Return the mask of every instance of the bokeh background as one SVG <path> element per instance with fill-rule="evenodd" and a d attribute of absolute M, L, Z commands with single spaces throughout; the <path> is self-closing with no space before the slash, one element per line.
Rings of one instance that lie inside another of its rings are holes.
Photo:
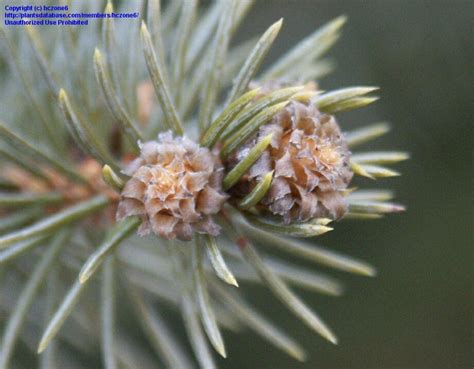
<path fill-rule="evenodd" d="M 404 173 L 402 177 L 374 182 L 364 181 L 363 186 L 394 188 L 398 201 L 408 206 L 407 212 L 376 221 L 338 223 L 335 231 L 318 238 L 318 243 L 366 260 L 378 268 L 377 278 L 364 278 L 326 270 L 346 283 L 346 294 L 341 298 L 332 298 L 296 290 L 325 319 L 338 335 L 341 344 L 333 346 L 316 335 L 295 318 L 264 288 L 241 287 L 255 306 L 284 328 L 306 348 L 310 356 L 306 363 L 297 363 L 255 335 L 224 332 L 229 360 L 219 360 L 219 367 L 226 369 L 461 369 L 473 367 L 472 223 L 472 134 L 474 70 L 473 36 L 474 1 L 448 0 L 258 0 L 238 33 L 236 43 L 260 34 L 273 22 L 284 16 L 284 26 L 267 60 L 277 57 L 315 29 L 338 15 L 347 14 L 349 18 L 341 39 L 329 54 L 338 65 L 333 73 L 321 81 L 321 87 L 326 90 L 354 85 L 375 85 L 381 87 L 381 100 L 372 106 L 338 115 L 338 119 L 346 130 L 382 120 L 392 122 L 392 133 L 358 150 L 389 149 L 408 151 L 413 158 L 394 167 Z M 184 334 L 180 319 L 174 315 L 174 327 L 180 336 Z"/>
<path fill-rule="evenodd" d="M 402 149 L 411 153 L 412 159 L 395 167 L 403 172 L 402 177 L 374 183 L 364 182 L 367 186 L 391 187 L 396 190 L 398 200 L 409 207 L 405 214 L 390 216 L 383 220 L 366 222 L 347 222 L 338 224 L 335 231 L 321 237 L 319 242 L 339 250 L 365 259 L 378 267 L 378 276 L 374 279 L 337 275 L 346 282 L 347 292 L 343 297 L 336 299 L 298 291 L 334 328 L 340 339 L 340 346 L 331 346 L 290 316 L 269 293 L 260 289 L 246 289 L 255 304 L 300 340 L 311 354 L 310 361 L 302 364 L 295 362 L 253 335 L 226 335 L 230 360 L 220 362 L 223 368 L 282 369 L 286 368 L 357 369 L 452 369 L 473 367 L 474 361 L 472 355 L 472 186 L 473 48 L 473 26 L 474 6 L 472 1 L 368 0 L 259 0 L 238 35 L 241 40 L 262 32 L 275 20 L 284 17 L 284 27 L 268 59 L 275 57 L 328 20 L 341 14 L 350 16 L 342 38 L 330 54 L 338 64 L 335 72 L 321 81 L 322 88 L 326 90 L 349 85 L 381 85 L 381 100 L 373 106 L 354 112 L 343 113 L 338 117 L 345 129 L 381 120 L 391 121 L 393 128 L 390 134 L 363 149 Z"/>

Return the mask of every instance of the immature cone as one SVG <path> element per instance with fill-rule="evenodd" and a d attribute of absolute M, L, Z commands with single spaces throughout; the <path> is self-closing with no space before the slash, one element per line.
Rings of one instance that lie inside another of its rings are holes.
<path fill-rule="evenodd" d="M 261 127 L 256 136 L 239 149 L 227 163 L 229 169 L 238 163 L 258 141 L 273 132 L 272 141 L 268 148 L 232 191 L 233 196 L 242 197 L 247 195 L 267 172 L 274 170 L 273 180 L 270 188 L 266 195 L 258 205 L 258 209 L 283 217 L 284 222 L 288 224 L 294 221 L 306 221 L 314 217 L 341 218 L 348 209 L 343 194 L 353 176 L 349 166 L 350 153 L 345 139 L 334 117 L 321 112 L 310 102 L 304 104 L 296 101 L 291 101 L 270 123 Z"/>
<path fill-rule="evenodd" d="M 191 240 L 194 232 L 218 235 L 221 228 L 212 220 L 211 215 L 218 213 L 227 197 L 221 190 L 223 168 L 219 158 L 206 148 L 201 147 L 185 137 L 172 138 L 172 133 L 159 134 L 158 141 L 151 141 L 140 144 L 141 152 L 140 156 L 128 165 L 124 173 L 132 176 L 124 186 L 117 212 L 117 221 L 129 216 L 138 215 L 144 220 L 137 233 L 144 236 L 152 231 L 157 235 L 169 239 Z"/>

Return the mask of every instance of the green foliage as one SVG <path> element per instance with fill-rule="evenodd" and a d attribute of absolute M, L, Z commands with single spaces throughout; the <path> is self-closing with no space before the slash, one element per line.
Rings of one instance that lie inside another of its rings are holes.
<path fill-rule="evenodd" d="M 351 87 L 328 92 L 310 91 L 294 83 L 266 94 L 259 88 L 248 91 L 251 80 L 267 83 L 279 78 L 304 84 L 327 73 L 333 64 L 321 58 L 337 40 L 347 17 L 339 16 L 288 50 L 262 74 L 258 71 L 281 29 L 282 19 L 272 24 L 261 36 L 230 48 L 234 35 L 254 1 L 215 1 L 203 11 L 194 0 L 171 1 L 162 13 L 160 0 L 148 0 L 146 16 L 120 28 L 111 18 L 103 20 L 101 29 L 90 27 L 62 30 L 26 28 L 0 29 L 11 71 L 3 89 L 11 102 L 24 93 L 27 102 L 15 104 L 0 126 L 0 153 L 3 166 L 29 175 L 19 187 L 5 176 L 0 197 L 0 271 L 9 273 L 25 284 L 17 295 L 14 280 L 0 278 L 0 294 L 16 301 L 12 305 L 0 300 L 0 310 L 6 311 L 0 360 L 0 369 L 15 361 L 16 341 L 30 337 L 30 331 L 45 315 L 48 319 L 38 346 L 28 348 L 43 354 L 39 360 L 42 368 L 54 369 L 84 358 L 99 366 L 91 346 L 100 345 L 104 369 L 124 367 L 156 368 L 158 361 L 168 368 L 194 368 L 194 363 L 159 311 L 161 304 L 168 304 L 180 312 L 198 366 L 208 369 L 217 367 L 209 344 L 223 357 L 227 357 L 222 331 L 248 327 L 279 349 L 301 362 L 307 358 L 303 347 L 245 301 L 240 290 L 252 283 L 267 286 L 282 304 L 319 335 L 335 344 L 338 339 L 322 319 L 293 292 L 289 285 L 332 296 L 341 295 L 343 287 L 332 278 L 301 267 L 291 255 L 341 271 L 372 277 L 377 271 L 367 263 L 294 238 L 313 238 L 331 230 L 325 217 L 288 225 L 257 211 L 258 204 L 265 199 L 275 175 L 274 170 L 262 175 L 245 198 L 235 201 L 232 197 L 218 216 L 223 228 L 219 237 L 197 234 L 192 243 L 133 236 L 143 220 L 136 215 L 115 224 L 114 215 L 116 200 L 112 192 L 122 192 L 127 177 L 122 171 L 131 154 L 137 154 L 140 142 L 156 139 L 156 133 L 171 129 L 174 134 L 200 138 L 201 146 L 220 152 L 221 158 L 228 158 L 291 101 L 313 103 L 320 111 L 331 114 L 367 105 L 377 99 L 366 95 L 376 89 L 372 87 Z M 348 218 L 377 218 L 404 208 L 388 201 L 393 197 L 389 191 L 359 190 L 347 194 Z M 383 167 L 409 158 L 403 151 L 357 152 L 350 161 L 353 173 L 373 179 L 398 175 L 396 171 Z M 223 188 L 230 191 L 269 147 L 272 134 L 255 143 L 233 169 L 224 174 Z M 389 125 L 380 123 L 346 133 L 351 148 L 386 134 Z M 137 88 L 150 81 L 159 103 L 142 119 L 144 107 L 136 94 Z M 150 356 L 126 329 L 117 329 L 125 323 L 141 330 L 157 356 Z M 101 166 L 96 178 L 90 179 L 80 165 L 92 158 Z M 258 246 L 277 248 L 290 255 L 282 261 L 263 254 Z M 101 12 L 102 2 L 80 3 L 81 11 Z M 35 137 L 23 126 L 25 119 L 40 132 Z M 74 191 L 90 194 L 71 204 Z M 127 305 L 132 307 L 137 319 L 129 320 Z M 97 184 L 102 179 L 109 186 L 110 194 Z M 29 66 L 40 73 L 26 73 L 24 59 Z M 48 307 L 40 317 L 35 305 Z M 105 13 L 115 10 L 111 1 L 107 2 Z M 75 350 L 61 349 L 66 340 Z M 37 183 L 52 190 L 34 190 Z M 48 294 L 39 293 L 47 280 Z M 66 320 L 72 324 L 68 329 L 61 329 Z M 66 183 L 56 191 L 57 182 Z"/>

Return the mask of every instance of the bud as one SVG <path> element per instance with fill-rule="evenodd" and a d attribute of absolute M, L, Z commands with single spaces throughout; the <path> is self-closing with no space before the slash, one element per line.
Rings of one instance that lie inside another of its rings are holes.
<path fill-rule="evenodd" d="M 296 221 L 306 221 L 315 217 L 340 218 L 347 212 L 347 205 L 343 194 L 353 176 L 349 163 L 350 153 L 345 139 L 334 117 L 320 112 L 310 101 L 306 103 L 291 101 L 271 122 L 261 127 L 256 135 L 238 150 L 226 163 L 228 171 L 239 162 L 257 142 L 273 132 L 273 137 L 269 147 L 255 163 L 237 185 L 232 190 L 232 195 L 240 198 L 246 196 L 267 173 L 274 170 L 273 181 L 266 195 L 257 206 L 258 210 L 281 216 L 286 224 Z M 308 86 L 309 90 L 314 86 Z"/>
<path fill-rule="evenodd" d="M 146 235 L 151 231 L 157 235 L 167 239 L 191 240 L 194 232 L 209 234 L 214 236 L 219 234 L 220 228 L 213 220 L 211 215 L 219 212 L 227 197 L 222 191 L 223 168 L 219 158 L 208 149 L 202 147 L 185 137 L 173 138 L 171 132 L 159 134 L 158 140 L 139 144 L 141 151 L 140 156 L 130 163 L 124 172 L 131 177 L 125 185 L 117 211 L 117 220 L 136 215 L 142 218 L 143 222 L 138 231 L 139 235 Z"/>

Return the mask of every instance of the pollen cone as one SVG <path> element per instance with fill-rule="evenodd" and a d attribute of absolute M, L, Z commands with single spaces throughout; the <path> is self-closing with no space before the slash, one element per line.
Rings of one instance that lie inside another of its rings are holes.
<path fill-rule="evenodd" d="M 151 232 L 166 239 L 191 240 L 194 232 L 215 235 L 219 234 L 220 228 L 212 219 L 212 215 L 218 213 L 227 197 L 221 190 L 223 168 L 219 158 L 208 149 L 202 147 L 185 137 L 173 138 L 170 132 L 159 135 L 158 141 L 152 141 L 140 144 L 141 152 L 140 156 L 130 163 L 124 173 L 131 176 L 123 190 L 117 212 L 117 221 L 129 216 L 137 215 L 142 218 L 143 222 L 139 230 L 139 235 L 145 235 Z"/>
<path fill-rule="evenodd" d="M 354 175 L 349 166 L 350 151 L 338 124 L 333 116 L 322 113 L 311 102 L 305 103 L 291 101 L 270 123 L 261 127 L 256 135 L 244 145 L 226 162 L 227 170 L 229 170 L 245 157 L 250 149 L 260 140 L 272 133 L 272 141 L 268 148 L 232 190 L 232 195 L 239 198 L 243 197 L 249 193 L 267 172 L 274 170 L 273 181 L 266 195 L 257 206 L 257 209 L 282 217 L 286 224 L 297 221 L 306 221 L 315 217 L 341 218 L 347 212 L 347 205 L 343 193 Z"/>

